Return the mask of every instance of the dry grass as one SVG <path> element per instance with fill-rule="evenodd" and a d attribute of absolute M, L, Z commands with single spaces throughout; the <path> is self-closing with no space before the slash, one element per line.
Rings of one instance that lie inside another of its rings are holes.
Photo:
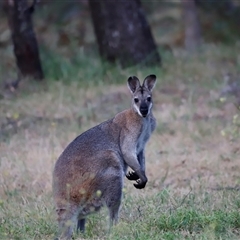
<path fill-rule="evenodd" d="M 186 229 L 179 225 L 172 229 L 162 222 L 156 220 L 156 208 L 160 210 L 160 215 L 167 218 L 176 217 L 176 223 L 180 214 L 190 214 L 192 221 L 198 221 L 198 207 L 206 212 L 210 209 L 220 209 L 227 204 L 226 212 L 231 212 L 231 205 L 235 209 L 239 208 L 237 204 L 238 189 L 240 185 L 239 135 L 230 134 L 224 129 L 234 128 L 233 117 L 239 113 L 233 103 L 227 101 L 223 103 L 219 101 L 219 93 L 221 88 L 222 72 L 229 71 L 235 72 L 239 64 L 239 45 L 235 45 L 238 51 L 228 48 L 212 46 L 206 46 L 201 53 L 191 56 L 181 51 L 174 52 L 175 59 L 167 56 L 163 70 L 159 69 L 136 70 L 132 74 L 131 69 L 120 72 L 118 77 L 134 74 L 142 78 L 151 70 L 160 78 L 154 93 L 155 104 L 154 111 L 158 124 L 157 129 L 147 147 L 147 173 L 149 182 L 145 190 L 141 191 L 134 189 L 133 184 L 126 181 L 126 195 L 123 202 L 120 225 L 114 231 L 111 239 L 126 239 L 127 232 L 129 239 L 159 239 L 153 228 L 166 229 L 161 232 L 162 239 L 178 239 L 196 237 L 193 239 L 218 239 L 213 230 L 218 223 L 211 222 L 215 215 L 208 216 L 210 223 L 204 227 L 203 231 Z M 0 219 L 2 223 L 0 239 L 52 239 L 57 230 L 51 196 L 51 176 L 54 163 L 66 145 L 83 131 L 112 116 L 130 105 L 130 95 L 123 78 L 122 84 L 118 85 L 113 84 L 109 85 L 103 83 L 95 87 L 83 87 L 78 83 L 74 81 L 66 85 L 61 82 L 50 82 L 46 88 L 38 86 L 41 90 L 30 92 L 31 86 L 23 86 L 24 92 L 10 98 L 3 98 L 0 103 L 1 140 L 0 145 L 0 172 Z M 87 238 L 105 238 L 105 219 L 98 215 L 92 217 L 87 229 Z M 239 224 L 233 232 L 232 224 L 222 236 L 234 239 L 239 235 Z M 137 230 L 141 225 L 142 218 L 145 222 L 143 233 Z M 173 215 L 166 211 L 170 209 L 177 209 Z M 206 194 L 210 196 L 204 206 Z M 190 208 L 197 211 L 186 213 Z M 191 200 L 192 195 L 196 197 L 196 201 Z M 104 77 L 109 78 L 111 71 Z M 152 231 L 153 235 L 146 235 Z"/>

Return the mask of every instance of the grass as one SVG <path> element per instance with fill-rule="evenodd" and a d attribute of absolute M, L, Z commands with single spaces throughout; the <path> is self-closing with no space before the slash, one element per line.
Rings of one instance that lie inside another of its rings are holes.
<path fill-rule="evenodd" d="M 237 239 L 237 235 L 231 231 L 239 229 L 239 208 L 230 207 L 232 208 L 222 210 L 218 204 L 212 204 L 221 194 L 212 195 L 206 192 L 201 195 L 193 193 L 187 195 L 182 198 L 173 197 L 174 193 L 164 190 L 163 192 L 148 199 L 144 198 L 139 204 L 137 201 L 137 210 L 134 217 L 130 217 L 129 222 L 126 226 L 120 224 L 110 238 L 115 239 L 120 239 L 123 235 L 119 233 L 124 233 L 125 239 L 179 239 L 186 238 L 190 239 L 194 238 L 199 239 L 211 239 L 211 235 L 217 238 L 221 237 L 225 239 L 228 239 L 235 236 Z M 132 204 L 136 205 L 136 200 L 132 199 Z M 226 201 L 228 200 L 223 198 L 222 200 Z"/>
<path fill-rule="evenodd" d="M 220 91 L 224 87 L 223 76 L 229 72 L 237 76 L 240 70 L 239 54 L 240 50 L 239 42 L 229 46 L 221 44 L 205 44 L 197 52 L 190 54 L 181 49 L 174 48 L 170 51 L 161 49 L 163 67 L 142 68 L 137 66 L 126 69 L 100 62 L 96 53 L 84 48 L 75 47 L 74 43 L 68 48 L 59 48 L 51 42 L 50 36 L 41 47 L 41 56 L 46 77 L 45 83 L 35 83 L 27 78 L 21 82 L 19 90 L 13 92 L 2 88 L 0 95 L 0 239 L 53 239 L 57 233 L 57 226 L 51 193 L 52 170 L 56 160 L 67 144 L 83 131 L 113 116 L 118 112 L 130 106 L 130 96 L 125 82 L 129 76 L 135 75 L 142 79 L 147 75 L 153 73 L 157 75 L 158 81 L 154 94 L 154 114 L 158 123 L 157 129 L 148 144 L 146 153 L 148 184 L 144 190 L 137 190 L 126 179 L 119 224 L 113 228 L 111 233 L 107 235 L 107 213 L 105 209 L 89 217 L 85 235 L 75 235 L 75 239 L 136 239 L 140 240 L 151 239 L 240 239 L 240 206 L 239 111 L 230 99 L 220 100 Z M 3 62 L 0 67 L 1 82 L 5 81 L 7 77 L 14 77 L 13 57 L 10 46 L 5 49 L 0 49 Z"/>
<path fill-rule="evenodd" d="M 221 192 L 212 192 L 206 191 L 199 193 L 190 192 L 181 196 L 168 189 L 165 189 L 160 192 L 151 196 L 137 196 L 129 195 L 124 197 L 120 221 L 118 225 L 113 228 L 112 232 L 108 236 L 106 226 L 107 216 L 106 211 L 102 211 L 98 214 L 89 217 L 85 239 L 239 239 L 240 216 L 239 209 L 239 193 L 229 192 L 225 190 Z M 16 192 L 8 197 L 9 203 L 5 202 L 1 202 L 1 211 L 6 217 L 2 219 L 0 239 L 53 239 L 56 234 L 57 227 L 53 217 L 53 212 L 51 204 L 49 202 L 49 196 L 36 197 L 30 194 L 27 196 L 20 196 L 21 193 Z M 80 237 L 76 235 L 76 240 Z"/>

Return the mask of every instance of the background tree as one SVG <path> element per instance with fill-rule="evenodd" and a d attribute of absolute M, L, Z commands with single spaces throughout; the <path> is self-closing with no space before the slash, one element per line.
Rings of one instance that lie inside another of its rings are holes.
<path fill-rule="evenodd" d="M 139 0 L 123 1 L 105 1 L 89 0 L 90 9 L 95 33 L 101 57 L 111 62 L 120 61 L 121 66 L 125 67 L 136 64 L 143 63 L 146 65 L 160 64 L 161 60 L 151 33 L 149 25 L 145 17 L 143 9 Z"/>
<path fill-rule="evenodd" d="M 16 62 L 21 76 L 28 76 L 32 77 L 37 80 L 41 80 L 44 77 L 40 61 L 37 41 L 35 35 L 32 24 L 32 20 L 31 17 L 37 0 L 34 0 L 33 4 L 29 7 L 27 0 L 5 0 L 8 20 L 12 35 L 12 40 L 14 47 L 14 53 L 16 57 Z"/>
<path fill-rule="evenodd" d="M 185 48 L 188 50 L 193 50 L 201 44 L 202 40 L 201 33 L 201 29 L 197 12 L 196 3 L 195 5 L 195 0 L 182 0 L 183 17 L 184 21 L 185 31 L 185 36 L 184 40 Z"/>

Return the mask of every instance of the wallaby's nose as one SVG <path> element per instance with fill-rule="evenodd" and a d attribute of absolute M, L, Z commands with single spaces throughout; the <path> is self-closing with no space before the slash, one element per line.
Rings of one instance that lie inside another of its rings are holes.
<path fill-rule="evenodd" d="M 148 113 L 148 108 L 147 104 L 144 103 L 140 105 L 140 111 L 143 117 L 146 117 Z"/>

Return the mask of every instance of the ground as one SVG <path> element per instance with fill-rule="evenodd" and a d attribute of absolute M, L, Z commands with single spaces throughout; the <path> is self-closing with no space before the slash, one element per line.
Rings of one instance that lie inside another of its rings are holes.
<path fill-rule="evenodd" d="M 154 104 L 153 112 L 157 120 L 158 126 L 147 146 L 146 156 L 147 174 L 149 181 L 144 190 L 136 190 L 126 178 L 119 226 L 115 227 L 110 236 L 106 234 L 107 224 L 107 212 L 103 211 L 90 217 L 85 238 L 90 239 L 238 239 L 240 232 L 240 219 L 239 210 L 240 204 L 239 113 L 233 98 L 220 96 L 221 90 L 224 86 L 224 72 L 229 71 L 236 75 L 236 66 L 239 62 L 239 44 L 234 49 L 230 47 L 207 45 L 199 52 L 190 55 L 182 50 L 171 53 L 166 53 L 164 67 L 158 68 L 120 70 L 117 66 L 102 75 L 103 79 L 96 86 L 94 82 L 84 86 L 85 77 L 66 83 L 60 81 L 36 84 L 27 79 L 21 86 L 21 91 L 12 92 L 10 96 L 1 98 L 0 110 L 1 136 L 0 148 L 1 154 L 0 197 L 1 239 L 52 239 L 56 234 L 57 228 L 51 193 L 52 170 L 56 160 L 67 144 L 83 131 L 113 116 L 118 112 L 130 107 L 130 93 L 126 84 L 128 76 L 135 75 L 142 79 L 150 73 L 157 74 L 158 80 L 153 96 Z M 114 77 L 121 79 L 114 83 Z M 75 239 L 80 239 L 79 234 Z M 99 77 L 95 76 L 95 82 Z M 109 84 L 111 78 L 113 83 Z"/>

